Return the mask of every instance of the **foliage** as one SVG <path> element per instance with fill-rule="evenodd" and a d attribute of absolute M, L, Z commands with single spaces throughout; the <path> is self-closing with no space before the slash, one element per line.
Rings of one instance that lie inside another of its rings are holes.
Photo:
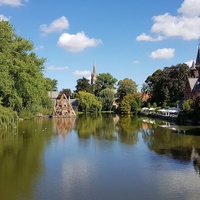
<path fill-rule="evenodd" d="M 80 111 L 89 112 L 94 112 L 101 111 L 102 107 L 102 105 L 100 101 L 98 101 L 97 97 L 96 97 L 92 94 L 87 92 L 79 91 L 78 95 L 79 109 Z"/>
<path fill-rule="evenodd" d="M 49 102 L 48 93 L 49 90 L 55 89 L 57 83 L 56 80 L 52 80 L 44 77 L 43 73 L 45 58 L 38 58 L 36 54 L 33 51 L 33 44 L 29 41 L 19 36 L 14 33 L 13 28 L 7 21 L 1 21 L 0 24 L 0 95 L 2 99 L 2 105 L 5 107 L 9 107 L 15 111 L 21 113 L 23 109 L 27 109 L 31 112 L 40 112 L 40 109 L 44 107 L 52 107 Z"/>
<path fill-rule="evenodd" d="M 94 86 L 95 95 L 98 96 L 101 91 L 107 88 L 110 89 L 115 89 L 115 85 L 117 81 L 118 80 L 111 75 L 112 74 L 107 73 L 103 73 L 98 75 L 96 80 Z"/>
<path fill-rule="evenodd" d="M 45 78 L 46 80 L 46 87 L 47 91 L 57 91 L 58 90 L 57 86 L 57 82 L 59 82 L 55 79 Z"/>
<path fill-rule="evenodd" d="M 120 107 L 121 112 L 125 113 L 130 114 L 130 112 L 132 112 L 136 114 L 137 114 L 141 107 L 142 102 L 140 97 L 139 94 L 127 94 L 123 99 L 121 102 Z"/>
<path fill-rule="evenodd" d="M 126 78 L 122 80 L 121 79 L 118 83 L 117 94 L 117 96 L 120 103 L 126 95 L 129 94 L 135 94 L 137 91 L 137 86 L 135 82 L 131 79 Z"/>
<path fill-rule="evenodd" d="M 152 75 L 148 76 L 143 86 L 142 91 L 148 92 L 152 96 L 151 100 L 151 104 L 152 102 L 156 102 L 158 106 L 167 105 L 173 106 L 176 105 L 177 100 L 178 100 L 182 99 L 184 95 L 184 91 L 186 80 L 189 75 L 189 67 L 185 64 L 177 64 L 179 65 L 168 67 L 166 67 L 162 70 L 160 69 L 154 72 Z"/>
<path fill-rule="evenodd" d="M 7 128 L 11 128 L 17 125 L 18 121 L 18 117 L 16 112 L 12 111 L 10 108 L 6 108 L 0 105 L 0 126 L 1 130 L 3 127 L 4 129 Z"/>
<path fill-rule="evenodd" d="M 79 91 L 83 91 L 91 93 L 93 93 L 91 83 L 90 85 L 89 80 L 84 77 L 82 78 L 77 80 L 76 91 L 74 92 L 78 93 Z"/>
<path fill-rule="evenodd" d="M 114 97 L 114 93 L 113 89 L 105 88 L 107 89 L 102 90 L 99 94 L 99 98 L 98 96 L 99 101 L 103 102 L 102 103 L 102 109 L 105 111 L 110 111 L 112 109 L 113 105 Z"/>

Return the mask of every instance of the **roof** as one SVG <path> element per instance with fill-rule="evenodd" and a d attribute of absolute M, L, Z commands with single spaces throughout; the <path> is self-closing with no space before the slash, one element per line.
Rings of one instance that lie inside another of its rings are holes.
<path fill-rule="evenodd" d="M 199 78 L 188 78 L 189 85 L 191 90 L 192 91 L 198 79 Z"/>
<path fill-rule="evenodd" d="M 198 50 L 196 60 L 196 67 L 200 67 L 200 46 L 198 46 Z"/>

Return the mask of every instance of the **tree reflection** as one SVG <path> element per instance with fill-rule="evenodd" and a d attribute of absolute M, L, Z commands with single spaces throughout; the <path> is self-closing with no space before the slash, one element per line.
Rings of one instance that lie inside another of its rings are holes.
<path fill-rule="evenodd" d="M 161 121 L 155 121 L 155 124 L 150 124 L 149 122 L 149 128 L 145 130 L 142 130 L 143 136 L 144 141 L 146 142 L 149 148 L 150 149 L 161 155 L 165 155 L 172 158 L 180 161 L 181 162 L 191 162 L 191 152 L 192 146 L 200 147 L 200 137 L 198 137 L 190 135 L 185 135 L 179 134 L 171 129 L 165 128 L 159 126 L 160 122 Z"/>
<path fill-rule="evenodd" d="M 47 120 L 45 123 L 43 119 L 43 122 L 37 121 L 35 123 L 32 121 L 23 122 L 19 127 L 18 132 L 17 130 L 13 136 L 12 131 L 10 135 L 7 132 L 6 136 L 0 138 L 0 174 L 0 199 L 32 199 L 32 191 L 33 185 L 42 169 L 41 156 L 44 151 L 45 145 L 47 141 L 51 138 L 52 134 L 51 129 L 52 131 L 51 124 Z"/>
<path fill-rule="evenodd" d="M 89 138 L 92 136 L 97 139 L 115 140 L 116 139 L 115 132 L 115 122 L 116 118 L 112 115 L 111 114 L 108 114 L 104 115 L 80 115 L 77 117 L 75 129 L 76 130 L 79 137 L 82 138 L 88 139 Z"/>
<path fill-rule="evenodd" d="M 117 124 L 117 131 L 119 135 L 120 140 L 122 143 L 129 144 L 129 145 L 136 144 L 138 140 L 138 131 L 140 130 L 141 124 L 141 119 L 137 117 L 133 117 L 129 115 L 127 116 L 121 116 L 119 122 Z"/>
<path fill-rule="evenodd" d="M 140 129 L 141 123 L 141 119 L 136 117 L 126 116 L 123 117 L 121 116 L 109 114 L 106 114 L 102 115 L 81 115 L 77 117 L 75 128 L 79 137 L 82 138 L 88 139 L 92 136 L 93 138 L 103 140 L 103 139 L 108 140 L 115 140 L 119 139 L 121 143 L 130 144 L 128 145 L 136 144 L 138 140 L 138 132 Z"/>

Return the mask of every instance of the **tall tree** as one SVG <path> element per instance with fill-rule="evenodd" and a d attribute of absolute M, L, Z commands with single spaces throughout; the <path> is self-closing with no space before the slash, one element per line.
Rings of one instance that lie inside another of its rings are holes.
<path fill-rule="evenodd" d="M 115 89 L 115 85 L 117 81 L 117 79 L 113 77 L 110 73 L 103 73 L 98 75 L 94 85 L 95 95 L 99 96 L 97 95 L 103 90 L 107 88 L 110 89 Z"/>
<path fill-rule="evenodd" d="M 137 84 L 132 79 L 126 78 L 124 79 L 119 81 L 118 84 L 117 92 L 117 96 L 120 102 L 121 102 L 124 97 L 128 94 L 133 94 L 137 93 Z"/>
<path fill-rule="evenodd" d="M 74 91 L 78 93 L 79 91 L 83 91 L 87 92 L 92 93 L 92 87 L 90 83 L 89 84 L 89 80 L 84 77 L 82 78 L 81 78 L 77 80 L 76 91 Z"/>
<path fill-rule="evenodd" d="M 99 95 L 98 99 L 102 102 L 102 106 L 103 110 L 108 111 L 110 111 L 111 110 L 113 106 L 114 96 L 114 90 L 112 89 L 107 88 L 103 90 L 99 93 Z"/>
<path fill-rule="evenodd" d="M 48 97 L 47 91 L 51 86 L 47 79 L 45 79 L 43 74 L 45 58 L 38 58 L 36 54 L 32 51 L 34 46 L 31 42 L 15 34 L 12 26 L 9 22 L 5 21 L 1 21 L 0 24 L 0 95 L 2 98 L 2 105 L 6 107 L 10 107 L 14 110 L 19 112 L 25 108 L 30 110 L 36 112 L 43 107 L 50 106 L 50 101 Z"/>
<path fill-rule="evenodd" d="M 82 91 L 79 91 L 78 95 L 79 109 L 80 111 L 89 112 L 93 112 L 100 111 L 102 109 L 102 105 L 100 101 L 97 98 L 97 97 L 90 93 Z"/>
<path fill-rule="evenodd" d="M 150 93 L 152 97 L 151 99 L 151 103 L 156 102 L 159 106 L 163 105 L 164 102 L 170 104 L 168 105 L 172 105 L 176 104 L 177 100 L 181 100 L 183 98 L 185 85 L 187 77 L 189 76 L 189 67 L 185 64 L 177 64 L 179 65 L 169 67 L 165 67 L 162 71 L 160 69 L 156 71 L 146 79 L 145 83 L 146 83 L 145 87 L 148 88 L 148 92 Z"/>

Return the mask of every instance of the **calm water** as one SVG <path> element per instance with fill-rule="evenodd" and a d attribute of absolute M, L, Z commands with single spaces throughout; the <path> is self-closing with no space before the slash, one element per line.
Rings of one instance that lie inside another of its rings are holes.
<path fill-rule="evenodd" d="M 176 126 L 169 126 L 169 123 L 141 118 L 122 117 L 109 115 L 95 116 L 86 116 L 82 115 L 74 119 L 39 119 L 31 121 L 26 121 L 19 124 L 19 128 L 6 132 L 0 131 L 0 200 L 61 200 L 65 199 L 70 200 L 168 200 L 199 200 L 200 196 L 200 181 L 199 168 L 193 165 L 191 158 L 192 147 L 195 147 L 200 153 L 200 136 L 195 136 L 187 130 L 186 135 L 172 129 Z"/>

